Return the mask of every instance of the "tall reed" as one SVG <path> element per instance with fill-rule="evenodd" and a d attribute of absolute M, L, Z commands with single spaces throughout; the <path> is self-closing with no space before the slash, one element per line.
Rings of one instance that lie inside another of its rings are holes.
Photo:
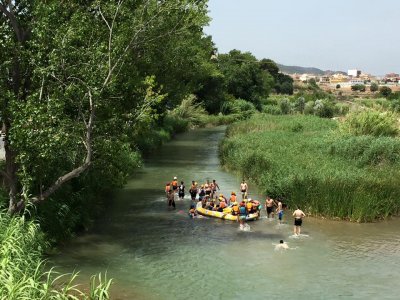
<path fill-rule="evenodd" d="M 92 279 L 89 294 L 82 292 L 74 282 L 77 276 L 76 273 L 70 275 L 66 274 L 59 274 L 52 269 L 46 272 L 45 263 L 42 259 L 43 252 L 47 245 L 44 235 L 41 232 L 38 224 L 32 221 L 26 221 L 25 217 L 11 217 L 6 213 L 0 212 L 0 300 L 7 300 L 35 299 L 82 299 L 101 300 L 109 299 L 108 291 L 111 281 L 104 278 L 99 275 L 97 280 Z"/>
<path fill-rule="evenodd" d="M 299 205 L 314 215 L 358 221 L 371 221 L 400 213 L 400 140 L 394 137 L 352 136 L 345 136 L 338 134 L 338 121 L 323 119 L 312 116 L 291 115 L 285 116 L 259 115 L 245 121 L 233 124 L 228 128 L 226 136 L 219 149 L 222 164 L 256 183 L 264 193 L 283 199 L 290 206 Z"/>

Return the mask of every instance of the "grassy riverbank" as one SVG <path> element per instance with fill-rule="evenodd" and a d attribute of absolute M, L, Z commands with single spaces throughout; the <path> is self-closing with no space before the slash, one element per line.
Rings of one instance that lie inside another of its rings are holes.
<path fill-rule="evenodd" d="M 236 171 L 255 182 L 264 192 L 275 197 L 281 197 L 291 207 L 298 205 L 314 215 L 358 221 L 370 221 L 398 214 L 400 210 L 400 174 L 399 170 L 400 154 L 400 142 L 398 138 L 342 135 L 338 134 L 338 123 L 334 120 L 318 118 L 314 116 L 292 115 L 285 116 L 257 115 L 249 120 L 233 124 L 228 128 L 226 137 L 220 147 L 221 162 L 228 168 Z"/>

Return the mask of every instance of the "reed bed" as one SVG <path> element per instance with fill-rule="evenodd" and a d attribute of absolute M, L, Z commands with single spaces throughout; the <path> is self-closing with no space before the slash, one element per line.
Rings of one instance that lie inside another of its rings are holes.
<path fill-rule="evenodd" d="M 337 121 L 310 116 L 296 115 L 279 116 L 267 115 L 257 115 L 249 120 L 232 124 L 227 130 L 226 137 L 220 145 L 220 156 L 222 164 L 256 183 L 265 194 L 280 198 L 290 207 L 298 205 L 312 215 L 350 220 L 360 222 L 372 221 L 400 214 L 400 140 L 396 137 L 352 136 L 339 134 Z"/>
<path fill-rule="evenodd" d="M 47 245 L 45 237 L 41 232 L 37 223 L 30 221 L 26 221 L 25 217 L 11 217 L 6 213 L 0 213 L 0 299 L 5 300 L 58 299 L 77 299 L 105 300 L 110 298 L 108 290 L 112 281 L 100 275 L 92 277 L 88 294 L 83 293 L 74 282 L 78 274 L 59 274 L 52 269 L 46 272 L 45 263 L 42 259 L 43 252 Z"/>

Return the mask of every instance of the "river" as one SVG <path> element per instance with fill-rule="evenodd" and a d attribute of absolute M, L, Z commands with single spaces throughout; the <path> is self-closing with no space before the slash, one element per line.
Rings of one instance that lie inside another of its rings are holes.
<path fill-rule="evenodd" d="M 229 195 L 232 190 L 238 191 L 241 178 L 226 172 L 220 168 L 217 152 L 218 144 L 224 134 L 224 127 L 192 131 L 181 135 L 164 146 L 145 161 L 145 165 L 111 201 L 110 207 L 105 216 L 97 221 L 92 230 L 78 237 L 60 249 L 60 253 L 50 258 L 51 263 L 62 273 L 80 269 L 80 278 L 88 283 L 90 275 L 107 270 L 108 277 L 113 277 L 112 299 L 265 299 L 269 297 L 273 299 L 400 299 L 400 220 L 396 219 L 379 223 L 359 224 L 319 219 L 309 217 L 304 220 L 302 231 L 304 235 L 297 238 L 292 237 L 292 219 L 289 211 L 284 214 L 284 224 L 263 218 L 250 224 L 250 232 L 239 231 L 237 223 L 208 218 L 190 219 L 186 214 L 191 201 L 187 192 L 184 201 L 177 201 L 177 210 L 167 210 L 164 192 L 164 185 L 175 176 L 185 181 L 188 190 L 191 180 L 201 181 L 216 179 L 225 195 Z M 285 240 L 292 249 L 281 251 L 273 250 L 280 239 Z M 263 200 L 250 182 L 250 197 Z"/>

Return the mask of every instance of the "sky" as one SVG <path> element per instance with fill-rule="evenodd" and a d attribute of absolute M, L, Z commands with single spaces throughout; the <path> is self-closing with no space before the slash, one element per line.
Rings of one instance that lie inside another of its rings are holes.
<path fill-rule="evenodd" d="M 249 0 L 209 0 L 209 15 L 212 19 L 209 26 L 205 28 L 205 33 L 212 36 L 219 53 L 226 53 L 233 49 L 250 52 L 259 59 L 268 58 L 285 65 L 293 65 L 307 67 L 315 67 L 325 70 L 338 70 L 347 72 L 348 69 L 358 69 L 365 73 L 376 75 L 384 75 L 391 72 L 400 73 L 400 0 L 384 0 L 376 1 L 354 0 Z"/>

